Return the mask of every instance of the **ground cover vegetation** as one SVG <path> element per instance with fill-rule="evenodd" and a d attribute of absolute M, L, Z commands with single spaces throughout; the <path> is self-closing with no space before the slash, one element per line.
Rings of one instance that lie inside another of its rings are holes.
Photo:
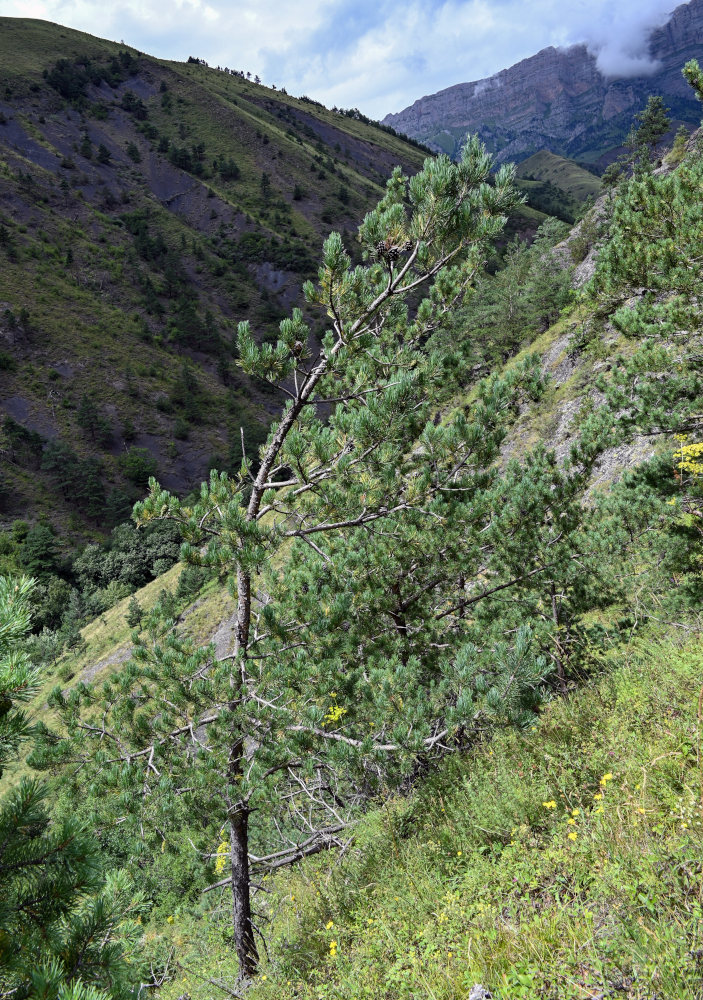
<path fill-rule="evenodd" d="M 238 328 L 238 363 L 248 375 L 272 383 L 289 398 L 257 453 L 243 442 L 239 472 L 214 474 L 198 496 L 183 502 L 155 482 L 135 511 L 140 524 L 179 524 L 185 562 L 230 579 L 235 608 L 232 646 L 201 646 L 184 632 L 167 593 L 147 612 L 133 602 L 133 658 L 95 683 L 56 688 L 49 701 L 54 717 L 37 731 L 31 764 L 52 774 L 57 823 L 67 814 L 98 838 L 105 868 L 138 873 L 146 922 L 136 950 L 128 922 L 116 951 L 132 960 L 132 983 L 208 996 L 250 988 L 250 995 L 311 996 L 461 997 L 481 978 L 499 997 L 583 995 L 594 992 L 693 997 L 698 980 L 699 906 L 693 887 L 700 840 L 696 646 L 652 648 L 653 636 L 696 630 L 695 607 L 700 595 L 700 269 L 700 155 L 693 149 L 665 176 L 639 167 L 614 190 L 592 281 L 575 311 L 574 351 L 604 360 L 595 341 L 611 338 L 597 391 L 585 394 L 560 458 L 543 443 L 511 455 L 511 428 L 549 398 L 549 384 L 529 342 L 572 304 L 553 246 L 559 229 L 544 228 L 534 248 L 508 247 L 504 272 L 477 280 L 518 192 L 506 168 L 488 184 L 490 160 L 473 140 L 458 164 L 439 157 L 410 179 L 394 171 L 383 199 L 360 226 L 361 262 L 354 264 L 339 233 L 326 239 L 318 280 L 304 285 L 307 307 L 281 322 L 277 339 L 258 343 L 246 323 Z M 609 491 L 588 492 L 598 461 L 642 434 L 662 442 L 653 460 L 627 471 Z M 41 995 L 55 995 L 76 973 L 64 964 Z M 508 355 L 506 366 L 484 378 L 482 368 Z M 403 299 L 420 287 L 425 298 L 410 310 Z M 481 345 L 470 344 L 472 315 L 481 327 Z M 342 863 L 324 861 L 321 852 L 339 846 Z M 696 88 L 701 72 L 692 64 L 686 74 Z M 316 309 L 328 330 L 315 337 Z M 84 892 L 102 892 L 101 875 Z"/>

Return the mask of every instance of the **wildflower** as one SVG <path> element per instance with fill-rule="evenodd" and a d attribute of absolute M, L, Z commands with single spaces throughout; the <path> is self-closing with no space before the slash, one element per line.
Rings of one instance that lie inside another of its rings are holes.
<path fill-rule="evenodd" d="M 580 809 L 576 808 L 571 811 L 571 815 L 574 816 L 574 817 L 579 815 L 580 811 Z"/>
<path fill-rule="evenodd" d="M 261 977 L 262 980 L 266 980 L 267 979 L 267 975 L 265 974 L 264 973 Z"/>
<path fill-rule="evenodd" d="M 604 811 L 603 807 L 601 806 L 595 810 L 595 814 L 602 814 Z"/>
<path fill-rule="evenodd" d="M 174 923 L 174 916 L 170 915 L 167 918 L 167 923 L 172 924 Z"/>
<path fill-rule="evenodd" d="M 644 808 L 639 807 L 636 811 L 637 811 L 637 813 L 644 815 L 645 813 L 646 812 Z"/>
<path fill-rule="evenodd" d="M 458 857 L 462 856 L 462 851 L 460 850 L 456 852 Z"/>
<path fill-rule="evenodd" d="M 613 773 L 608 772 L 601 777 L 600 782 L 601 787 L 605 787 L 607 784 L 607 782 L 613 779 Z"/>
<path fill-rule="evenodd" d="M 329 707 L 328 711 L 323 720 L 324 725 L 337 723 L 347 712 L 347 709 L 344 708 L 337 705 L 334 705 Z"/>
<path fill-rule="evenodd" d="M 222 841 L 217 848 L 214 870 L 216 875 L 220 875 L 225 870 L 230 850 L 230 844 L 226 841 Z"/>
<path fill-rule="evenodd" d="M 567 820 L 567 824 L 570 825 L 575 825 L 576 821 L 574 820 L 576 819 L 570 818 Z"/>
<path fill-rule="evenodd" d="M 547 809 L 555 809 L 557 804 L 555 800 L 552 800 L 548 801 L 544 801 L 542 802 L 542 806 Z"/>
<path fill-rule="evenodd" d="M 334 940 L 330 942 L 329 951 L 330 957 L 335 957 L 337 953 L 337 942 L 338 941 Z"/>
<path fill-rule="evenodd" d="M 451 952 L 448 952 L 448 958 L 450 958 L 450 960 L 453 956 L 453 952 L 449 951 Z"/>
<path fill-rule="evenodd" d="M 603 794 L 601 793 L 597 793 L 593 795 L 594 800 L 599 801 L 603 799 Z"/>
<path fill-rule="evenodd" d="M 331 929 L 334 925 L 334 922 L 331 920 L 327 922 L 326 927 L 327 930 Z"/>
<path fill-rule="evenodd" d="M 569 832 L 567 836 L 569 840 L 575 841 L 577 838 L 577 833 L 575 832 Z"/>

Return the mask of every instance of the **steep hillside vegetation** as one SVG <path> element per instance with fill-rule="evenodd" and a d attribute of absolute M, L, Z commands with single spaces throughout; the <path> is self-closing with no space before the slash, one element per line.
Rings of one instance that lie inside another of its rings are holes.
<path fill-rule="evenodd" d="M 503 733 L 460 760 L 451 761 L 408 800 L 391 800 L 359 825 L 352 844 L 338 861 L 322 860 L 274 881 L 265 908 L 275 916 L 270 958 L 249 994 L 256 998 L 344 998 L 348 1000 L 406 1000 L 419 995 L 444 1000 L 486 1000 L 578 1000 L 607 997 L 695 1000 L 699 996 L 701 939 L 698 892 L 703 831 L 699 804 L 700 774 L 696 753 L 701 721 L 695 712 L 701 680 L 696 628 L 691 639 L 646 635 L 601 662 L 600 675 L 582 693 L 549 706 L 539 721 L 522 734 Z M 205 937 L 200 915 L 193 916 L 175 904 L 157 928 L 180 959 L 160 996 L 174 1000 L 187 990 L 195 1000 L 223 996 L 234 981 L 235 967 L 215 928 Z"/>
<path fill-rule="evenodd" d="M 176 490 L 191 489 L 212 465 L 236 469 L 241 459 L 241 425 L 253 453 L 265 434 L 273 399 L 264 387 L 235 368 L 234 325 L 249 318 L 258 339 L 266 339 L 298 294 L 303 279 L 314 273 L 320 240 L 333 226 L 349 234 L 377 197 L 390 169 L 399 162 L 412 173 L 422 163 L 423 152 L 378 127 L 255 84 L 234 73 L 159 61 L 128 48 L 44 22 L 3 18 L 0 24 L 0 341 L 4 467 L 2 505 L 4 518 L 45 516 L 67 529 L 106 528 L 125 517 L 151 469 Z"/>
<path fill-rule="evenodd" d="M 558 217 L 568 222 L 574 222 L 586 202 L 595 198 L 600 193 L 601 185 L 598 177 L 583 168 L 573 161 L 551 153 L 547 149 L 534 154 L 519 164 L 516 173 L 528 197 L 530 204 L 549 215 Z"/>
<path fill-rule="evenodd" d="M 365 263 L 355 268 L 338 233 L 326 239 L 317 281 L 305 284 L 306 308 L 282 322 L 274 345 L 239 324 L 236 344 L 240 369 L 290 398 L 262 451 L 230 475 L 212 476 L 197 498 L 181 498 L 154 482 L 135 512 L 141 530 L 118 528 L 107 551 L 89 547 L 72 567 L 86 590 L 70 594 L 69 607 L 119 585 L 123 602 L 71 637 L 72 648 L 47 669 L 49 635 L 27 636 L 32 583 L 0 580 L 0 760 L 15 786 L 0 808 L 0 879 L 0 988 L 46 1000 L 126 1000 L 138 984 L 168 998 L 238 996 L 408 1000 L 424 993 L 439 1000 L 602 997 L 694 999 L 700 991 L 700 624 L 703 468 L 701 435 L 701 147 L 694 136 L 671 169 L 658 172 L 642 157 L 567 240 L 560 222 L 544 224 L 531 247 L 512 241 L 496 274 L 483 274 L 485 257 L 520 195 L 507 168 L 490 177 L 490 161 L 478 140 L 468 143 L 458 163 L 432 159 L 411 179 L 397 171 L 358 231 Z M 43 568 L 52 539 L 16 522 L 1 555 Z M 171 560 L 178 532 L 185 567 L 128 595 Z M 589 261 L 590 281 L 576 291 L 565 264 Z M 98 436 L 104 428 L 81 403 L 81 427 Z M 703 72 L 692 63 L 686 77 L 703 100 Z M 30 727 L 20 706 L 31 697 L 40 724 Z M 75 85 L 75 67 L 60 65 L 61 87 Z M 30 769 L 45 773 L 45 790 L 27 775 Z M 322 342 L 315 315 L 330 323 Z M 35 442 L 14 432 L 17 449 Z M 642 463 L 639 442 L 654 442 Z"/>

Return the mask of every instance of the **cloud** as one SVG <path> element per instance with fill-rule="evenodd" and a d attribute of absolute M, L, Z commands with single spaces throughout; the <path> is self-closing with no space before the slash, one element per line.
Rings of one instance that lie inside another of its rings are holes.
<path fill-rule="evenodd" d="M 649 54 L 649 39 L 653 29 L 666 23 L 675 4 L 668 0 L 644 0 L 640 3 L 600 3 L 596 0 L 595 4 L 577 5 L 570 29 L 572 41 L 584 42 L 596 58 L 598 69 L 606 77 L 629 77 L 652 74 L 660 66 Z"/>
<path fill-rule="evenodd" d="M 523 0 L 239 0 L 120 0 L 110 5 L 94 0 L 0 0 L 0 15 L 41 17 L 104 37 L 121 40 L 159 57 L 184 60 L 190 55 L 206 59 L 211 64 L 246 70 L 295 94 L 305 93 L 329 105 L 358 108 L 375 118 L 404 107 L 420 97 L 455 84 L 487 78 L 548 45 L 562 46 L 586 42 L 605 76 L 636 75 L 654 70 L 646 42 L 652 29 L 665 22 L 673 0 L 533 0 L 528 7 Z"/>

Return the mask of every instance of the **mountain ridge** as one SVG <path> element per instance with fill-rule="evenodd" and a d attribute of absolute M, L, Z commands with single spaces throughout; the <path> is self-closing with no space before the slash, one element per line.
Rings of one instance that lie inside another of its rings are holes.
<path fill-rule="evenodd" d="M 421 98 L 402 111 L 386 115 L 382 122 L 441 151 L 456 155 L 467 132 L 477 132 L 499 162 L 524 159 L 541 149 L 601 166 L 611 160 L 624 139 L 633 116 L 651 94 L 660 93 L 671 106 L 673 121 L 691 126 L 699 124 L 700 110 L 679 73 L 685 61 L 699 54 L 703 43 L 703 0 L 692 0 L 675 8 L 665 26 L 654 30 L 649 37 L 649 55 L 658 68 L 649 76 L 608 78 L 599 71 L 596 56 L 583 44 L 560 50 L 551 46 L 483 80 L 460 83 Z"/>

